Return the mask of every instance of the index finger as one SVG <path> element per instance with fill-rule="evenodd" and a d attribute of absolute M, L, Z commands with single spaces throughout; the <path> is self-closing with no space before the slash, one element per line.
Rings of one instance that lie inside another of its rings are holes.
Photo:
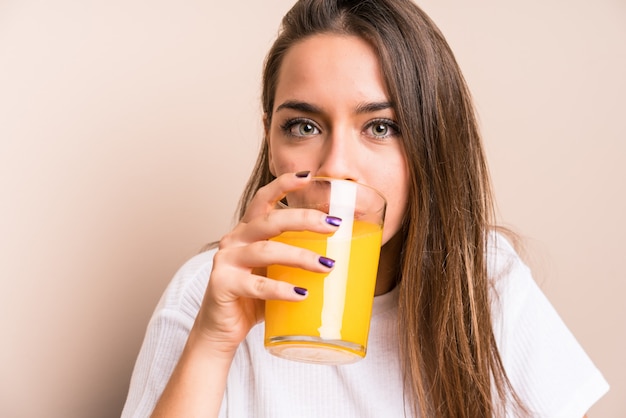
<path fill-rule="evenodd" d="M 265 215 L 275 208 L 277 202 L 283 198 L 288 192 L 302 188 L 311 180 L 310 171 L 303 171 L 301 172 L 284 174 L 259 189 L 251 201 L 242 219 L 243 222 L 249 222 L 253 219 L 259 216 Z"/>

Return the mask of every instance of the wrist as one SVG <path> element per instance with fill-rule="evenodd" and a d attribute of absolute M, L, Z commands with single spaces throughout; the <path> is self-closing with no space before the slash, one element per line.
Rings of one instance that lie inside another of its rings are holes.
<path fill-rule="evenodd" d="M 213 358 L 221 361 L 230 363 L 234 357 L 239 344 L 232 342 L 220 337 L 219 335 L 214 335 L 195 326 L 191 330 L 184 350 L 195 356 L 201 356 L 207 358 Z"/>
<path fill-rule="evenodd" d="M 211 417 L 217 417 L 223 397 L 229 370 L 236 351 L 236 346 L 222 344 L 207 338 L 199 330 L 194 327 L 190 332 L 188 339 L 177 365 L 165 389 L 154 410 L 153 417 L 203 416 Z"/>

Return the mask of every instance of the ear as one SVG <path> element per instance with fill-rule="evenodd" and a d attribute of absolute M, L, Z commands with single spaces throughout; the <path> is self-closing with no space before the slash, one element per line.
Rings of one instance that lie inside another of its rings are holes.
<path fill-rule="evenodd" d="M 263 118 L 264 134 L 264 138 L 265 146 L 267 149 L 268 167 L 271 174 L 276 178 L 276 171 L 274 166 L 273 161 L 270 143 L 270 130 L 271 122 L 270 118 L 267 113 L 264 113 Z"/>

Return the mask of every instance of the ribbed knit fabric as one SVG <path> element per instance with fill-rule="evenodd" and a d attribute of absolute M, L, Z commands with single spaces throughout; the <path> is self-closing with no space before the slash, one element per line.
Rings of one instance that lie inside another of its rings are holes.
<path fill-rule="evenodd" d="M 410 417 L 409 407 L 405 409 L 398 353 L 397 322 L 397 290 L 375 298 L 366 358 L 354 364 L 342 366 L 322 366 L 294 362 L 273 357 L 263 347 L 263 324 L 255 326 L 240 347 L 232 364 L 220 413 L 221 418 L 339 417 L 344 418 Z M 490 270 L 495 282 L 493 307 L 494 331 L 507 373 L 518 394 L 537 417 L 554 418 L 581 417 L 608 389 L 608 385 L 533 280 L 529 271 L 503 237 L 493 236 L 488 254 Z M 152 317 L 132 376 L 129 393 L 122 417 L 146 417 L 150 415 L 179 357 L 200 305 L 208 280 L 214 252 L 205 252 L 191 259 L 177 273 L 161 299 Z"/>

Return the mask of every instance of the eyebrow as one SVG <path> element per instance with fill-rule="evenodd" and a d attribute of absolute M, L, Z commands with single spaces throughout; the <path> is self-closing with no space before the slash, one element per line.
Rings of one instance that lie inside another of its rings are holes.
<path fill-rule="evenodd" d="M 322 110 L 318 107 L 306 102 L 296 101 L 286 101 L 277 107 L 276 112 L 277 112 L 283 109 L 288 109 L 310 113 L 318 113 L 316 114 L 322 113 Z"/>
<path fill-rule="evenodd" d="M 389 102 L 372 102 L 368 103 L 363 103 L 357 106 L 357 114 L 372 113 L 378 111 L 390 109 L 394 109 L 393 103 Z"/>
<path fill-rule="evenodd" d="M 290 100 L 279 105 L 276 110 L 277 112 L 283 109 L 289 109 L 308 113 L 317 114 L 323 113 L 322 109 L 310 103 L 300 101 Z M 356 109 L 356 113 L 359 114 L 371 113 L 382 110 L 393 109 L 394 107 L 391 102 L 368 102 L 359 104 Z"/>

